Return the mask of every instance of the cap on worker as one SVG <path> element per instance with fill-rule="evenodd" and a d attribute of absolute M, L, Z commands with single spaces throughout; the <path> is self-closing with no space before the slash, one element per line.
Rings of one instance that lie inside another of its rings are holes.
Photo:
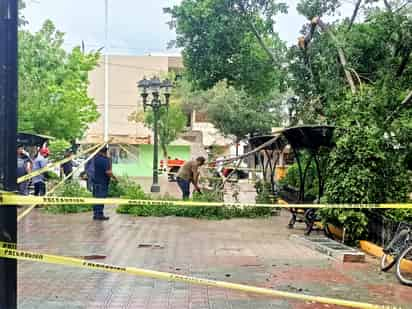
<path fill-rule="evenodd" d="M 39 153 L 43 156 L 48 156 L 50 153 L 48 148 L 44 148 L 44 147 L 40 149 Z"/>

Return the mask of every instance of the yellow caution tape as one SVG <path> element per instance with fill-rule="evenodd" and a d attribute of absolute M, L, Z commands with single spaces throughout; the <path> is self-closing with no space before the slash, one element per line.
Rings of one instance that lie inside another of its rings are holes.
<path fill-rule="evenodd" d="M 76 172 L 85 166 L 86 163 L 93 159 L 96 154 L 107 144 L 103 143 L 84 161 L 70 173 L 63 178 L 59 183 L 55 185 L 52 189 L 47 192 L 46 196 L 49 196 L 61 186 L 69 178 Z M 37 205 L 35 204 L 29 207 L 20 214 L 19 214 L 17 218 L 17 222 L 19 222 L 31 212 Z"/>
<path fill-rule="evenodd" d="M 86 153 L 88 153 L 102 146 L 102 144 L 99 144 L 87 149 L 84 151 L 72 156 L 65 158 L 62 160 L 55 162 L 49 164 L 43 168 L 34 171 L 29 174 L 22 176 L 17 179 L 18 184 L 26 181 L 42 174 L 50 170 L 79 157 Z"/>
<path fill-rule="evenodd" d="M 118 146 L 128 154 L 133 157 L 136 161 L 140 161 L 139 160 L 136 154 L 134 154 L 129 150 L 120 144 Z"/>
<path fill-rule="evenodd" d="M 276 208 L 337 208 L 360 209 L 370 209 L 374 208 L 387 209 L 407 209 L 412 208 L 412 203 L 398 203 L 376 204 L 262 204 L 240 203 L 211 202 L 195 201 L 176 201 L 154 200 L 142 200 L 115 198 L 95 198 L 44 196 L 22 196 L 14 194 L 6 194 L 0 193 L 0 205 L 8 206 L 19 205 L 30 205 L 34 204 L 41 205 L 88 205 L 95 204 L 118 205 L 124 205 L 143 206 L 147 205 L 158 206 L 207 207 L 253 207 Z"/>
<path fill-rule="evenodd" d="M 132 275 L 168 281 L 182 282 L 191 284 L 221 288 L 250 293 L 274 297 L 278 297 L 297 300 L 304 301 L 343 306 L 353 308 L 372 309 L 397 308 L 393 306 L 385 306 L 346 300 L 287 292 L 252 286 L 221 281 L 212 280 L 164 272 L 155 271 L 132 267 L 126 267 L 108 264 L 91 262 L 83 259 L 68 257 L 17 250 L 15 244 L 5 243 L 0 243 L 0 257 L 11 259 L 22 260 L 83 268 L 108 272 L 129 274 Z"/>

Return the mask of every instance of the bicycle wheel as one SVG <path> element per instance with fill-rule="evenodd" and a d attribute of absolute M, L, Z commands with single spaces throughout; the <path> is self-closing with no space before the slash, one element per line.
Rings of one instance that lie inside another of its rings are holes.
<path fill-rule="evenodd" d="M 396 275 L 399 281 L 403 284 L 410 286 L 412 286 L 412 267 L 409 265 L 404 265 L 404 267 L 400 267 L 402 266 L 402 260 L 412 261 L 412 246 L 408 246 L 405 250 L 404 249 L 397 259 L 396 270 Z"/>
<path fill-rule="evenodd" d="M 397 260 L 396 257 L 394 257 L 388 254 L 383 254 L 383 255 L 381 258 L 381 262 L 380 266 L 381 270 L 386 272 L 387 271 L 391 269 L 395 264 Z"/>
<path fill-rule="evenodd" d="M 384 253 L 381 259 L 380 267 L 382 271 L 387 271 L 393 267 L 396 263 L 397 262 L 397 258 L 402 250 L 405 244 L 408 237 L 408 231 L 406 230 L 401 230 L 389 243 L 384 249 Z"/>

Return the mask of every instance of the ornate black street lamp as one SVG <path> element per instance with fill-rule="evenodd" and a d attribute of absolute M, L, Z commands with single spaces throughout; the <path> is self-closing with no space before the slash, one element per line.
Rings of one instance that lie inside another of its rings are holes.
<path fill-rule="evenodd" d="M 151 187 L 151 192 L 156 193 L 160 192 L 160 186 L 158 182 L 158 124 L 160 108 L 164 106 L 164 107 L 168 108 L 171 91 L 173 87 L 172 83 L 167 79 L 161 82 L 158 78 L 154 77 L 152 79 L 148 80 L 145 78 L 137 83 L 137 86 L 140 91 L 143 101 L 143 107 L 145 112 L 148 106 L 152 108 L 154 116 L 154 145 L 153 168 L 153 183 Z M 162 102 L 161 98 L 162 93 L 166 99 Z M 152 96 L 152 100 L 148 100 L 150 93 Z"/>

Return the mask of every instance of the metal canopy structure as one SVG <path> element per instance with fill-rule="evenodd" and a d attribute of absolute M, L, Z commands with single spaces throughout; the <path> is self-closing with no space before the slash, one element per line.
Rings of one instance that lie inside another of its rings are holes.
<path fill-rule="evenodd" d="M 275 133 L 280 135 L 278 140 L 277 140 L 272 144 L 266 147 L 267 150 L 282 150 L 289 143 L 293 148 L 298 149 L 318 150 L 321 147 L 333 148 L 333 144 L 332 140 L 334 128 L 333 126 L 315 125 L 307 125 L 303 126 L 299 126 L 287 128 Z M 249 141 L 250 145 L 254 148 L 260 146 L 271 139 L 276 135 L 267 135 L 263 136 L 252 137 Z"/>
<path fill-rule="evenodd" d="M 256 148 L 272 139 L 276 134 L 279 138 L 263 149 L 260 153 L 255 155 L 255 165 L 260 165 L 263 170 L 265 177 L 269 176 L 272 187 L 272 191 L 276 192 L 275 171 L 281 154 L 289 144 L 295 156 L 299 169 L 300 185 L 296 202 L 304 202 L 305 198 L 305 185 L 306 175 L 310 164 L 314 161 L 316 166 L 319 183 L 318 194 L 318 200 L 323 193 L 323 185 L 324 181 L 319 161 L 319 152 L 321 148 L 326 148 L 330 149 L 334 147 L 333 138 L 334 127 L 323 125 L 306 125 L 287 128 L 276 132 L 275 135 L 271 135 L 252 137 L 249 141 L 252 148 Z M 310 158 L 303 167 L 300 150 L 307 150 L 310 154 Z"/>
<path fill-rule="evenodd" d="M 26 146 L 42 146 L 46 141 L 53 140 L 54 138 L 49 136 L 27 133 L 18 133 L 17 136 L 17 142 L 18 144 L 22 144 Z"/>
<path fill-rule="evenodd" d="M 298 126 L 296 127 L 292 127 L 284 130 L 282 133 L 288 141 L 292 148 L 297 149 L 305 149 L 314 151 L 318 151 L 320 147 L 333 148 L 333 142 L 332 140 L 334 128 L 333 126 Z"/>

